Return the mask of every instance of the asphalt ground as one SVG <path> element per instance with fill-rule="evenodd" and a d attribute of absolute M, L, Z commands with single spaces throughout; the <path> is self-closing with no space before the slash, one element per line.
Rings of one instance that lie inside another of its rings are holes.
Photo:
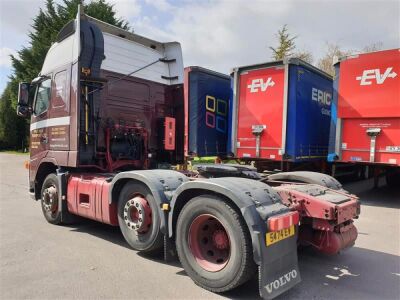
<path fill-rule="evenodd" d="M 42 215 L 40 203 L 29 199 L 27 184 L 28 175 L 22 164 L 29 156 L 0 153 L 0 299 L 214 299 L 218 298 L 241 299 L 259 299 L 256 278 L 235 290 L 220 295 L 211 293 L 195 285 L 186 274 L 179 262 L 164 263 L 161 257 L 147 257 L 130 249 L 117 228 L 86 220 L 70 226 L 56 226 L 48 224 Z M 299 260 L 302 282 L 294 288 L 282 295 L 280 299 L 400 299 L 400 186 L 394 190 L 384 186 L 374 190 L 371 181 L 345 183 L 345 188 L 359 196 L 362 202 L 361 217 L 355 223 L 359 231 L 359 236 L 354 247 L 335 256 L 328 257 L 309 250 L 304 250 L 299 253 Z"/>

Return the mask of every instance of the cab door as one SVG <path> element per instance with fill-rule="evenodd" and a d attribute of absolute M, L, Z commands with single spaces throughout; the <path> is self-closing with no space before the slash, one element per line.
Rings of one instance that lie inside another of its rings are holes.
<path fill-rule="evenodd" d="M 49 148 L 48 127 L 47 127 L 49 116 L 49 106 L 51 98 L 52 82 L 51 73 L 47 78 L 38 83 L 35 94 L 35 98 L 33 106 L 33 110 L 31 119 L 30 132 L 31 137 L 30 142 L 30 146 L 31 160 L 35 161 L 40 156 L 45 156 L 45 152 L 50 149 Z"/>

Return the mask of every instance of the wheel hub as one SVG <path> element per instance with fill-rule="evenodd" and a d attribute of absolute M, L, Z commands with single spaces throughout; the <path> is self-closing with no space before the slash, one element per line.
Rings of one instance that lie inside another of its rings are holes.
<path fill-rule="evenodd" d="M 198 216 L 193 220 L 188 233 L 189 246 L 192 254 L 200 267 L 210 272 L 217 272 L 222 270 L 227 264 L 229 260 L 231 251 L 229 235 L 221 222 L 214 216 L 208 214 L 204 214 Z"/>
<path fill-rule="evenodd" d="M 43 191 L 43 205 L 44 209 L 48 212 L 53 212 L 57 209 L 58 199 L 57 194 L 57 190 L 55 186 L 50 186 Z"/>
<path fill-rule="evenodd" d="M 225 231 L 223 230 L 215 230 L 213 234 L 213 242 L 215 247 L 219 249 L 226 249 L 229 245 L 229 240 L 227 235 Z"/>
<path fill-rule="evenodd" d="M 151 225 L 152 221 L 152 212 L 150 207 L 146 199 L 142 196 L 135 196 L 135 197 L 127 201 L 124 207 L 124 219 L 125 223 L 129 229 L 133 230 L 137 233 L 142 233 L 140 234 L 146 233 L 149 229 Z"/>

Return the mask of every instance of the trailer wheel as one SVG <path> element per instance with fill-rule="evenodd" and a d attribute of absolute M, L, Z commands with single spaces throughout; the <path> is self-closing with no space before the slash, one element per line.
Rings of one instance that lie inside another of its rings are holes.
<path fill-rule="evenodd" d="M 58 180 L 56 174 L 52 173 L 47 176 L 44 181 L 42 186 L 41 193 L 41 205 L 44 216 L 49 223 L 57 225 L 62 223 L 61 220 L 61 213 L 58 208 L 58 201 L 59 185 Z"/>
<path fill-rule="evenodd" d="M 144 184 L 133 182 L 128 182 L 123 188 L 120 194 L 118 205 L 118 220 L 121 231 L 125 239 L 132 248 L 139 251 L 148 252 L 156 252 L 162 248 L 163 244 L 163 237 L 160 228 L 160 219 L 158 213 L 158 205 L 149 189 Z"/>
<path fill-rule="evenodd" d="M 400 181 L 400 171 L 393 171 L 389 170 L 386 175 L 386 182 L 389 187 L 393 187 L 393 188 L 398 186 Z"/>
<path fill-rule="evenodd" d="M 204 288 L 213 292 L 222 292 L 230 290 L 244 283 L 253 277 L 256 270 L 256 266 L 254 262 L 251 241 L 247 226 L 244 221 L 241 215 L 234 209 L 232 205 L 222 199 L 212 195 L 204 195 L 193 198 L 185 205 L 179 215 L 176 227 L 176 240 L 177 252 L 184 269 L 196 284 Z"/>

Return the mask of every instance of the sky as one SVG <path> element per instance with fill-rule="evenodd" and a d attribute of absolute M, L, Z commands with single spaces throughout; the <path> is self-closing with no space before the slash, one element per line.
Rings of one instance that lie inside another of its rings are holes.
<path fill-rule="evenodd" d="M 312 52 L 315 62 L 325 54 L 328 43 L 338 44 L 343 49 L 357 51 L 371 44 L 380 43 L 384 49 L 400 48 L 400 1 L 384 0 L 252 0 L 245 1 L 229 0 L 199 0 L 195 1 L 181 0 L 107 0 L 113 3 L 118 16 L 128 20 L 135 33 L 160 41 L 178 41 L 182 45 L 184 64 L 189 66 L 198 65 L 228 74 L 233 67 L 269 61 L 272 54 L 269 46 L 277 46 L 276 33 L 286 23 L 290 33 L 297 36 L 296 43 L 297 49 Z M 24 46 L 28 45 L 28 34 L 31 29 L 32 19 L 44 5 L 45 0 L 0 0 L 0 93 L 2 92 L 12 71 L 9 55 L 14 54 Z"/>

